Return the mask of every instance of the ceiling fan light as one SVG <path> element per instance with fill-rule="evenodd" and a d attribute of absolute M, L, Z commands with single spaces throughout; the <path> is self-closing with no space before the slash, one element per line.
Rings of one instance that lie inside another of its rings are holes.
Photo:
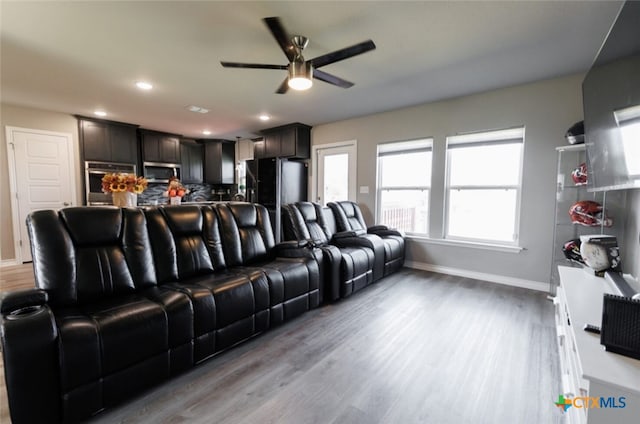
<path fill-rule="evenodd" d="M 311 64 L 306 62 L 302 62 L 294 61 L 289 66 L 289 71 L 288 86 L 293 89 L 301 91 L 306 90 L 312 87 L 313 83 L 312 79 L 313 75 L 313 70 Z"/>

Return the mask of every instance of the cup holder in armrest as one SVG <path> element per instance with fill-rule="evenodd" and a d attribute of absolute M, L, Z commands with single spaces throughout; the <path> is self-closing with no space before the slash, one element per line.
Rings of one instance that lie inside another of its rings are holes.
<path fill-rule="evenodd" d="M 28 306 L 17 309 L 12 311 L 5 316 L 5 319 L 10 320 L 14 320 L 35 315 L 45 309 L 42 305 L 37 305 L 35 306 Z"/>

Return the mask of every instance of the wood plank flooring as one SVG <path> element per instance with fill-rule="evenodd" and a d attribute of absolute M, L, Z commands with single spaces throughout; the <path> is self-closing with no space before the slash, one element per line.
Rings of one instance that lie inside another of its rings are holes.
<path fill-rule="evenodd" d="M 394 423 L 452 423 L 533 424 L 562 422 L 562 413 L 553 403 L 561 391 L 552 304 L 544 294 L 480 281 L 414 270 L 404 269 L 343 301 L 317 309 L 217 356 L 120 407 L 101 413 L 91 423 Z M 6 407 L 6 392 L 1 401 Z"/>

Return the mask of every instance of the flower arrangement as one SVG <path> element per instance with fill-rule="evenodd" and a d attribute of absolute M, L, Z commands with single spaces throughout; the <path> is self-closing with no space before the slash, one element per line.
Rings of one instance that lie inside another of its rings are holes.
<path fill-rule="evenodd" d="M 148 182 L 145 177 L 124 173 L 107 173 L 102 179 L 102 191 L 105 193 L 109 193 L 130 192 L 136 194 L 142 193 L 148 187 Z"/>
<path fill-rule="evenodd" d="M 165 197 L 172 197 L 170 198 L 178 197 L 182 198 L 184 195 L 189 193 L 189 190 L 183 186 L 181 182 L 175 177 L 170 177 L 168 186 L 167 191 L 163 193 Z"/>

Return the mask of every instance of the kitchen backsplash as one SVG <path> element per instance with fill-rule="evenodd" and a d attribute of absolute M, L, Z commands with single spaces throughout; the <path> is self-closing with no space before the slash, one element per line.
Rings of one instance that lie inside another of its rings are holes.
<path fill-rule="evenodd" d="M 223 201 L 228 201 L 236 193 L 237 189 L 235 185 L 221 185 L 199 184 L 183 184 L 190 192 L 183 197 L 183 202 Z M 169 203 L 169 198 L 162 195 L 167 189 L 167 184 L 161 183 L 150 183 L 145 191 L 138 195 L 138 205 L 165 204 Z"/>

